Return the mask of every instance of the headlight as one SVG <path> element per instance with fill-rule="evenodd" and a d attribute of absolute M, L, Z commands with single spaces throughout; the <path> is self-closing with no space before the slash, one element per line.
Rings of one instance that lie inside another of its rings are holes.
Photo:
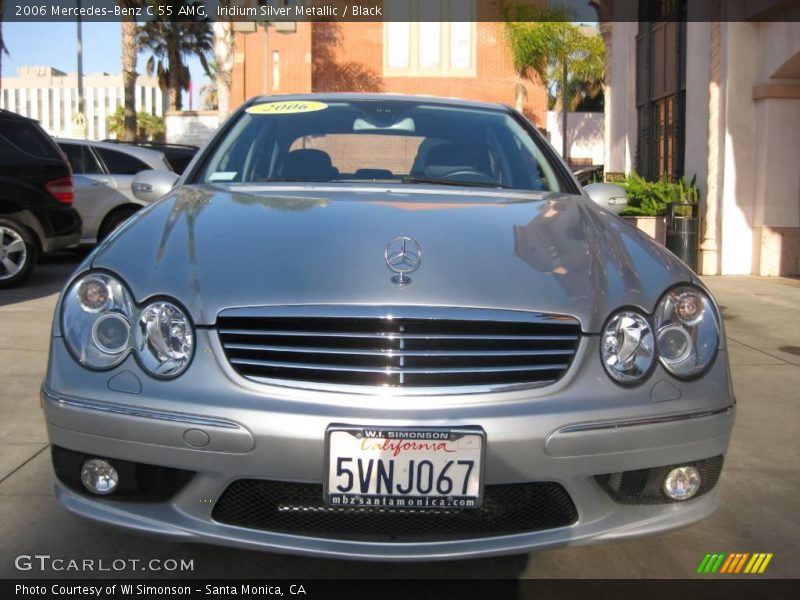
<path fill-rule="evenodd" d="M 134 303 L 130 293 L 121 281 L 105 273 L 89 273 L 75 281 L 68 289 L 64 297 L 61 314 L 62 332 L 71 353 L 82 365 L 95 369 L 110 369 L 119 364 L 133 351 L 144 371 L 159 378 L 175 377 L 184 371 L 192 359 L 194 348 L 194 330 L 189 318 L 176 304 L 163 300 L 152 302 L 140 310 Z"/>
<path fill-rule="evenodd" d="M 77 360 L 83 365 L 96 369 L 109 369 L 123 361 L 132 347 L 130 325 L 134 312 L 131 296 L 122 283 L 106 273 L 90 273 L 74 282 L 65 295 L 62 308 L 62 331 L 68 347 Z"/>
<path fill-rule="evenodd" d="M 149 305 L 142 310 L 137 323 L 135 335 L 135 347 L 142 366 L 152 374 L 161 377 L 173 377 L 183 372 L 191 360 L 194 348 L 194 338 L 192 326 L 188 318 L 180 308 L 168 302 L 160 301 Z"/>
<path fill-rule="evenodd" d="M 709 297 L 697 288 L 682 286 L 671 290 L 665 294 L 659 303 L 655 313 L 655 322 L 658 352 L 660 361 L 669 372 L 680 378 L 690 378 L 704 371 L 715 357 L 719 343 L 719 325 L 714 307 Z"/>
<path fill-rule="evenodd" d="M 652 329 L 646 318 L 633 310 L 623 310 L 613 315 L 607 323 L 603 333 L 601 344 L 601 352 L 604 366 L 611 377 L 620 383 L 633 384 L 647 375 L 654 361 L 655 353 L 655 342 Z"/>

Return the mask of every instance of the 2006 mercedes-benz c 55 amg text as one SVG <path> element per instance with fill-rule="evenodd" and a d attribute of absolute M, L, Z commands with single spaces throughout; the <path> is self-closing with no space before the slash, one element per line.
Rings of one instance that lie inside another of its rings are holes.
<path fill-rule="evenodd" d="M 720 311 L 701 281 L 676 257 L 614 215 L 624 204 L 624 192 L 606 183 L 582 189 L 530 122 L 506 107 L 444 99 L 382 95 L 311 95 L 253 99 L 230 117 L 181 177 L 152 170 L 138 175 L 132 187 L 143 198 L 167 195 L 136 215 L 90 254 L 68 283 L 56 309 L 49 365 L 42 392 L 60 503 L 87 518 L 171 538 L 324 556 L 393 560 L 482 556 L 657 533 L 698 521 L 716 510 L 717 486 L 734 418 L 734 402 Z"/>

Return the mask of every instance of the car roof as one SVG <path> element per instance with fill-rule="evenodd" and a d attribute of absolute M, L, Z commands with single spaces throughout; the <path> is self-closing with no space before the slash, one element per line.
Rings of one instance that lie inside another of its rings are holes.
<path fill-rule="evenodd" d="M 258 96 L 250 99 L 245 106 L 249 106 L 256 103 L 284 101 L 297 101 L 301 100 L 314 101 L 383 101 L 417 103 L 421 102 L 456 107 L 507 111 L 511 108 L 504 104 L 468 100 L 452 97 L 446 97 L 391 93 L 310 93 L 306 94 L 297 94 Z"/>
<path fill-rule="evenodd" d="M 58 143 L 69 143 L 92 146 L 92 147 L 101 148 L 122 152 L 149 162 L 154 161 L 158 163 L 164 158 L 163 152 L 149 148 L 124 144 L 111 143 L 84 139 L 61 138 L 57 137 L 53 139 Z"/>
<path fill-rule="evenodd" d="M 171 143 L 163 142 L 128 142 L 128 141 L 112 139 L 108 138 L 109 139 L 99 140 L 105 143 L 110 143 L 116 145 L 129 145 L 151 149 L 160 150 L 190 150 L 195 151 L 199 150 L 199 146 L 190 144 Z"/>
<path fill-rule="evenodd" d="M 11 120 L 16 120 L 37 123 L 39 122 L 36 120 L 19 114 L 5 109 L 0 109 L 0 118 Z"/>

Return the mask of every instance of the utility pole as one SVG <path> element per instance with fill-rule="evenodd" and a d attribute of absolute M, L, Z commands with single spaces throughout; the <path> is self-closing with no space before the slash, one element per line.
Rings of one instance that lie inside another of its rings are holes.
<path fill-rule="evenodd" d="M 82 40 L 82 20 L 80 14 L 81 4 L 81 0 L 77 0 L 78 15 L 77 18 L 77 59 L 78 111 L 79 113 L 84 114 L 85 107 L 84 104 L 83 77 L 83 63 Z"/>
<path fill-rule="evenodd" d="M 568 160 L 568 151 L 567 128 L 569 101 L 568 80 L 568 57 L 565 55 L 563 59 L 562 80 L 562 158 L 566 163 Z"/>
<path fill-rule="evenodd" d="M 85 114 L 85 107 L 83 83 L 83 63 L 82 40 L 82 20 L 80 14 L 81 4 L 81 0 L 76 0 L 76 4 L 78 9 L 77 24 L 77 91 L 78 95 L 77 104 L 77 112 L 73 118 L 73 126 L 76 133 L 76 137 L 81 137 L 86 138 L 88 131 Z"/>

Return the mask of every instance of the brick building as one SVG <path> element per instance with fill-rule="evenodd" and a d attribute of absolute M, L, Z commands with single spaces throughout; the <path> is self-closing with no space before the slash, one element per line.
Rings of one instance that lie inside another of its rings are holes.
<path fill-rule="evenodd" d="M 503 22 L 476 22 L 474 14 L 460 16 L 450 15 L 451 19 L 440 22 L 411 21 L 361 22 L 289 22 L 268 24 L 237 23 L 231 102 L 232 107 L 255 95 L 318 92 L 381 92 L 432 95 L 514 104 L 516 86 L 519 82 L 504 36 Z M 525 82 L 527 94 L 524 112 L 539 128 L 546 126 L 547 96 L 544 86 Z M 409 0 L 406 6 L 422 11 L 438 4 L 437 0 Z M 420 12 L 408 12 L 409 19 L 418 17 Z"/>

